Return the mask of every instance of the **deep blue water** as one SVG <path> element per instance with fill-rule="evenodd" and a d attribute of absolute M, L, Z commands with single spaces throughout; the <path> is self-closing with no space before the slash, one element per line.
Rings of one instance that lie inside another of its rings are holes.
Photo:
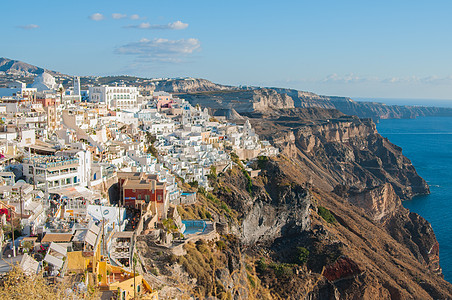
<path fill-rule="evenodd" d="M 431 194 L 426 196 L 420 196 L 408 201 L 404 201 L 403 205 L 410 210 L 419 214 L 431 223 L 440 245 L 440 263 L 446 280 L 452 283 L 452 117 L 423 117 L 414 119 L 381 120 L 377 127 L 380 134 L 388 139 L 393 143 L 403 148 L 403 154 L 411 160 L 420 176 L 424 178 L 430 186 Z"/>

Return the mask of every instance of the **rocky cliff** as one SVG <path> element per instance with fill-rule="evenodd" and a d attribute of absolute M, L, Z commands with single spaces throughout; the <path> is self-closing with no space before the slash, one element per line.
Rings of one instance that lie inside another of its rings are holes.
<path fill-rule="evenodd" d="M 253 89 L 251 90 L 228 90 L 217 92 L 208 92 L 184 94 L 180 94 L 179 96 L 189 101 L 193 105 L 199 104 L 204 107 L 208 107 L 216 109 L 234 108 L 238 113 L 257 112 L 266 112 L 270 109 L 271 110 L 285 108 L 294 108 L 294 103 L 292 98 L 284 94 L 279 94 L 275 91 L 270 89 Z"/>
<path fill-rule="evenodd" d="M 309 211 L 311 203 L 311 195 L 308 189 L 298 184 L 288 184 L 280 169 L 275 165 L 269 165 L 267 171 L 267 178 L 260 177 L 259 180 L 254 181 L 255 187 L 252 198 L 246 188 L 247 180 L 238 174 L 236 170 L 231 171 L 224 178 L 222 182 L 229 187 L 227 190 L 223 189 L 218 191 L 217 195 L 232 207 L 239 212 L 239 218 L 241 219 L 240 234 L 242 243 L 249 245 L 253 245 L 257 243 L 271 243 L 276 239 L 292 232 L 300 232 L 310 228 L 310 215 Z M 271 177 L 273 180 L 266 180 Z"/>
<path fill-rule="evenodd" d="M 452 296 L 452 285 L 441 279 L 438 258 L 438 244 L 429 224 L 421 217 L 404 209 L 400 200 L 389 183 L 374 188 L 352 193 L 346 198 L 318 189 L 315 181 L 311 185 L 296 160 L 283 157 L 263 163 L 261 175 L 252 180 L 253 186 L 251 195 L 244 187 L 247 179 L 239 172 L 233 171 L 218 180 L 221 187 L 216 194 L 238 213 L 240 235 L 242 256 L 254 257 L 254 269 L 249 275 L 255 274 L 254 280 L 260 280 L 260 288 L 250 288 L 249 296 L 257 289 L 261 292 L 267 291 L 271 298 L 302 299 L 445 299 Z"/>
<path fill-rule="evenodd" d="M 171 93 L 185 93 L 189 92 L 193 93 L 202 92 L 221 91 L 226 90 L 233 90 L 238 88 L 214 83 L 205 79 L 191 78 L 181 78 L 179 79 L 169 79 L 153 80 L 152 82 L 155 87 L 155 91 L 165 91 Z"/>
<path fill-rule="evenodd" d="M 375 222 L 380 222 L 393 216 L 396 211 L 401 207 L 401 203 L 400 199 L 396 194 L 391 184 L 385 183 L 383 185 L 368 189 L 359 193 L 352 192 L 351 194 L 347 195 L 342 194 L 349 202 L 356 206 L 362 208 Z"/>
<path fill-rule="evenodd" d="M 403 156 L 401 148 L 379 135 L 373 122 L 369 119 L 360 119 L 356 117 L 342 116 L 330 119 L 314 119 L 308 120 L 300 118 L 297 121 L 296 116 L 281 116 L 281 111 L 278 116 L 261 119 L 250 119 L 257 131 L 263 138 L 271 141 L 280 148 L 282 152 L 292 158 L 297 160 L 313 182 L 318 182 L 325 190 L 333 190 L 337 185 L 342 185 L 357 192 L 377 187 L 389 182 L 401 199 L 408 199 L 416 195 L 429 193 L 428 185 L 416 172 L 409 159 Z M 322 109 L 315 113 L 315 107 L 308 110 L 315 117 L 320 117 L 326 112 Z M 300 114 L 307 114 L 306 109 L 299 109 Z M 330 116 L 334 113 L 330 113 L 326 116 Z"/>
<path fill-rule="evenodd" d="M 185 94 L 179 95 L 194 104 L 199 104 L 203 106 L 217 108 L 234 108 L 240 113 L 260 112 L 265 113 L 274 113 L 274 109 L 295 107 L 304 108 L 315 107 L 329 109 L 336 109 L 347 115 L 355 115 L 362 118 L 372 118 L 373 120 L 397 118 L 415 118 L 419 116 L 452 116 L 452 108 L 425 107 L 415 106 L 405 106 L 387 105 L 375 102 L 357 102 L 347 97 L 323 96 L 308 92 L 300 91 L 292 89 L 274 88 L 235 88 L 231 89 L 214 87 L 203 93 L 198 93 L 199 89 L 190 90 L 185 88 Z M 174 90 L 169 87 L 168 91 Z"/>

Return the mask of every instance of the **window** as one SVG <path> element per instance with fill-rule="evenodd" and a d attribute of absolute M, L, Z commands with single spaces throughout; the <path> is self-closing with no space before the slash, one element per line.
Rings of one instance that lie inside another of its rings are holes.
<path fill-rule="evenodd" d="M 145 202 L 148 203 L 150 202 L 150 195 L 145 195 Z"/>
<path fill-rule="evenodd" d="M 141 198 L 141 194 L 138 194 L 137 199 L 140 200 L 141 200 L 142 196 Z"/>
<path fill-rule="evenodd" d="M 160 195 L 158 195 L 157 198 L 158 201 L 161 201 L 162 200 L 162 196 Z"/>

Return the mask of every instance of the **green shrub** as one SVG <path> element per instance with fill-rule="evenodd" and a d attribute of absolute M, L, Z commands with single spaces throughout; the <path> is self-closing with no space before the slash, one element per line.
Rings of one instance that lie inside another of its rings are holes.
<path fill-rule="evenodd" d="M 193 182 L 189 182 L 189 184 L 191 187 L 198 188 L 198 181 L 191 181 Z"/>
<path fill-rule="evenodd" d="M 320 206 L 318 206 L 318 213 L 327 223 L 331 223 L 332 224 L 337 222 L 337 221 L 334 216 L 329 210 L 324 207 Z"/>
<path fill-rule="evenodd" d="M 266 156 L 258 156 L 258 165 L 260 169 L 261 169 L 265 168 L 267 161 L 268 163 L 269 158 Z"/>
<path fill-rule="evenodd" d="M 198 187 L 198 193 L 202 195 L 206 196 L 206 191 L 204 187 Z"/>
<path fill-rule="evenodd" d="M 276 276 L 279 277 L 288 277 L 292 275 L 293 273 L 293 269 L 291 265 L 287 264 L 281 264 L 273 263 L 269 265 L 274 271 Z"/>
<path fill-rule="evenodd" d="M 171 232 L 177 229 L 177 227 L 173 220 L 170 218 L 162 220 L 162 223 L 165 228 L 170 232 Z"/>
<path fill-rule="evenodd" d="M 248 172 L 244 169 L 242 169 L 242 171 L 245 176 L 247 180 L 247 187 L 246 187 L 249 194 L 252 195 L 252 180 Z"/>
<path fill-rule="evenodd" d="M 226 248 L 226 244 L 221 240 L 217 240 L 219 241 L 216 241 L 216 245 L 220 251 L 224 250 Z"/>
<path fill-rule="evenodd" d="M 231 213 L 231 210 L 225 202 L 221 202 L 220 208 L 224 210 L 229 213 Z"/>
<path fill-rule="evenodd" d="M 217 180 L 217 171 L 215 166 L 211 166 L 210 168 L 210 172 L 207 176 L 208 179 L 214 182 Z"/>
<path fill-rule="evenodd" d="M 297 247 L 297 251 L 296 260 L 297 264 L 302 265 L 306 263 L 308 259 L 309 256 L 309 252 L 306 248 L 302 247 Z"/>
<path fill-rule="evenodd" d="M 256 263 L 256 268 L 257 272 L 262 273 L 266 271 L 268 267 L 267 263 L 265 262 L 264 258 L 259 259 Z"/>

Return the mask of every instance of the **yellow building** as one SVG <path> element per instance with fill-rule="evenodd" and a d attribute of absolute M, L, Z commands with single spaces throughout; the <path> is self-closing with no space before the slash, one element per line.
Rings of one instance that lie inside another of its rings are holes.
<path fill-rule="evenodd" d="M 89 229 L 81 230 L 77 230 L 72 240 L 74 248 L 79 248 L 79 251 L 73 251 L 67 253 L 68 267 L 68 271 L 84 272 L 86 269 L 96 274 L 98 262 L 101 260 L 101 228 L 100 228 L 94 224 L 92 224 Z"/>
<path fill-rule="evenodd" d="M 102 294 L 113 296 L 115 293 L 118 298 L 116 299 L 126 300 L 133 299 L 135 295 L 140 297 L 140 299 L 153 300 L 158 300 L 158 292 L 153 290 L 142 275 L 134 274 L 120 267 L 112 266 L 104 261 L 100 261 L 97 268 L 98 272 L 97 274 L 99 281 L 98 286 L 99 286 Z"/>

